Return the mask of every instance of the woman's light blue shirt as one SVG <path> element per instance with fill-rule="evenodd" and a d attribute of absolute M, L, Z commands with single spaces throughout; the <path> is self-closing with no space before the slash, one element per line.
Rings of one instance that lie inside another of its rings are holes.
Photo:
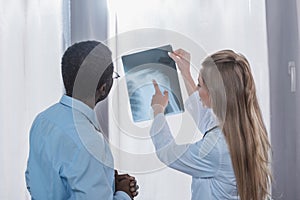
<path fill-rule="evenodd" d="M 177 145 L 171 133 L 167 122 L 163 114 L 158 114 L 154 119 L 150 133 L 155 147 L 158 158 L 165 164 L 174 169 L 190 175 L 192 176 L 192 183 L 191 188 L 192 196 L 192 200 L 234 200 L 238 199 L 236 182 L 228 147 L 224 135 L 220 128 L 216 128 L 209 132 L 206 136 L 196 143 L 183 145 Z M 203 133 L 217 126 L 218 122 L 211 109 L 204 108 L 197 92 L 194 92 L 188 99 L 186 103 L 186 108 L 192 116 L 200 131 Z"/>
<path fill-rule="evenodd" d="M 30 150 L 26 173 L 26 179 L 27 187 L 31 195 L 32 199 L 39 200 L 123 200 L 130 200 L 130 197 L 124 192 L 119 191 L 115 193 L 114 188 L 114 166 L 111 151 L 104 137 L 99 131 L 99 125 L 94 111 L 85 104 L 79 101 L 64 95 L 59 102 L 46 110 L 37 116 L 32 126 L 30 133 Z"/>

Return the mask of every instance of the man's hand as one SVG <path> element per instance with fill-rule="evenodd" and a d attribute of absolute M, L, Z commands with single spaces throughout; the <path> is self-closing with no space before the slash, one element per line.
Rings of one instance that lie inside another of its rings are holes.
<path fill-rule="evenodd" d="M 137 182 L 134 177 L 127 174 L 125 174 L 119 175 L 116 169 L 115 171 L 115 185 L 116 191 L 123 191 L 127 193 L 130 197 L 132 199 L 138 195 L 138 191 L 139 187 L 137 184 Z"/>

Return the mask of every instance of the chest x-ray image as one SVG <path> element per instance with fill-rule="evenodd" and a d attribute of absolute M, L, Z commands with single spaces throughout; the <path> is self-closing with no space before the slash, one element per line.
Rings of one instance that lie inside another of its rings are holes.
<path fill-rule="evenodd" d="M 183 112 L 184 110 L 180 87 L 175 62 L 168 56 L 168 52 L 172 52 L 172 47 L 169 45 L 148 50 L 128 55 L 122 56 L 122 60 L 124 69 L 129 98 L 133 121 L 138 122 L 145 121 L 151 119 L 152 114 L 151 99 L 155 92 L 152 82 L 152 80 L 156 80 L 161 91 L 167 90 L 169 93 L 169 103 L 165 111 L 166 115 L 174 114 Z"/>

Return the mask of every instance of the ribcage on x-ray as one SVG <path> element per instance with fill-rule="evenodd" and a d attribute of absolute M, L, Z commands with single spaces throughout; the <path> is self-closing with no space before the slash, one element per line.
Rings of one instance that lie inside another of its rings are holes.
<path fill-rule="evenodd" d="M 147 120 L 148 117 L 149 119 L 149 110 L 145 110 L 146 108 L 143 102 L 143 96 L 141 90 L 137 89 L 134 89 L 134 82 L 132 81 L 128 81 L 127 84 L 129 90 L 129 94 L 130 104 L 132 115 L 134 121 L 142 121 Z"/>
<path fill-rule="evenodd" d="M 149 120 L 152 112 L 151 103 L 152 96 L 155 92 L 152 82 L 153 78 L 157 81 L 162 92 L 165 90 L 169 90 L 169 103 L 166 109 L 166 113 L 175 113 L 180 112 L 180 106 L 179 102 L 174 94 L 171 90 L 169 78 L 165 75 L 159 71 L 151 69 L 145 69 L 132 73 L 127 74 L 126 78 L 128 91 L 130 102 L 131 110 L 133 119 L 135 122 Z"/>

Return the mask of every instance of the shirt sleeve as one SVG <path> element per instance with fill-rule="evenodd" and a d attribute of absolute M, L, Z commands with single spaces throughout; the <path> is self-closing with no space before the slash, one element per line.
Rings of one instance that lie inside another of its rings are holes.
<path fill-rule="evenodd" d="M 124 193 L 126 192 L 121 191 L 117 191 L 115 194 L 113 199 L 116 200 L 131 200 L 131 198 L 127 195 L 129 194 Z"/>
<path fill-rule="evenodd" d="M 25 172 L 25 175 L 26 187 L 29 193 L 31 194 L 30 185 L 30 178 L 29 171 L 28 166 Z"/>
<path fill-rule="evenodd" d="M 72 192 L 71 192 L 75 199 L 102 200 L 100 199 L 115 200 L 132 200 L 125 192 L 120 191 L 114 192 L 114 170 L 107 167 L 98 160 L 93 157 L 93 156 L 83 149 L 79 149 L 72 162 L 65 169 L 62 169 L 61 176 L 68 184 L 66 184 Z"/>
<path fill-rule="evenodd" d="M 203 135 L 207 130 L 208 130 L 218 125 L 219 124 L 217 118 L 213 112 L 212 109 L 204 107 L 202 102 L 197 91 L 196 91 L 189 97 L 185 103 L 185 106 L 188 111 L 191 115 L 199 130 Z"/>
<path fill-rule="evenodd" d="M 203 139 L 193 144 L 177 145 L 171 133 L 167 122 L 163 114 L 160 114 L 155 117 L 150 132 L 152 140 L 154 144 L 158 158 L 164 163 L 170 167 L 177 170 L 190 175 L 194 177 L 199 177 L 206 178 L 211 177 L 215 175 L 219 168 L 221 156 L 218 147 L 217 149 L 217 144 L 221 134 L 215 133 L 211 133 Z"/>

